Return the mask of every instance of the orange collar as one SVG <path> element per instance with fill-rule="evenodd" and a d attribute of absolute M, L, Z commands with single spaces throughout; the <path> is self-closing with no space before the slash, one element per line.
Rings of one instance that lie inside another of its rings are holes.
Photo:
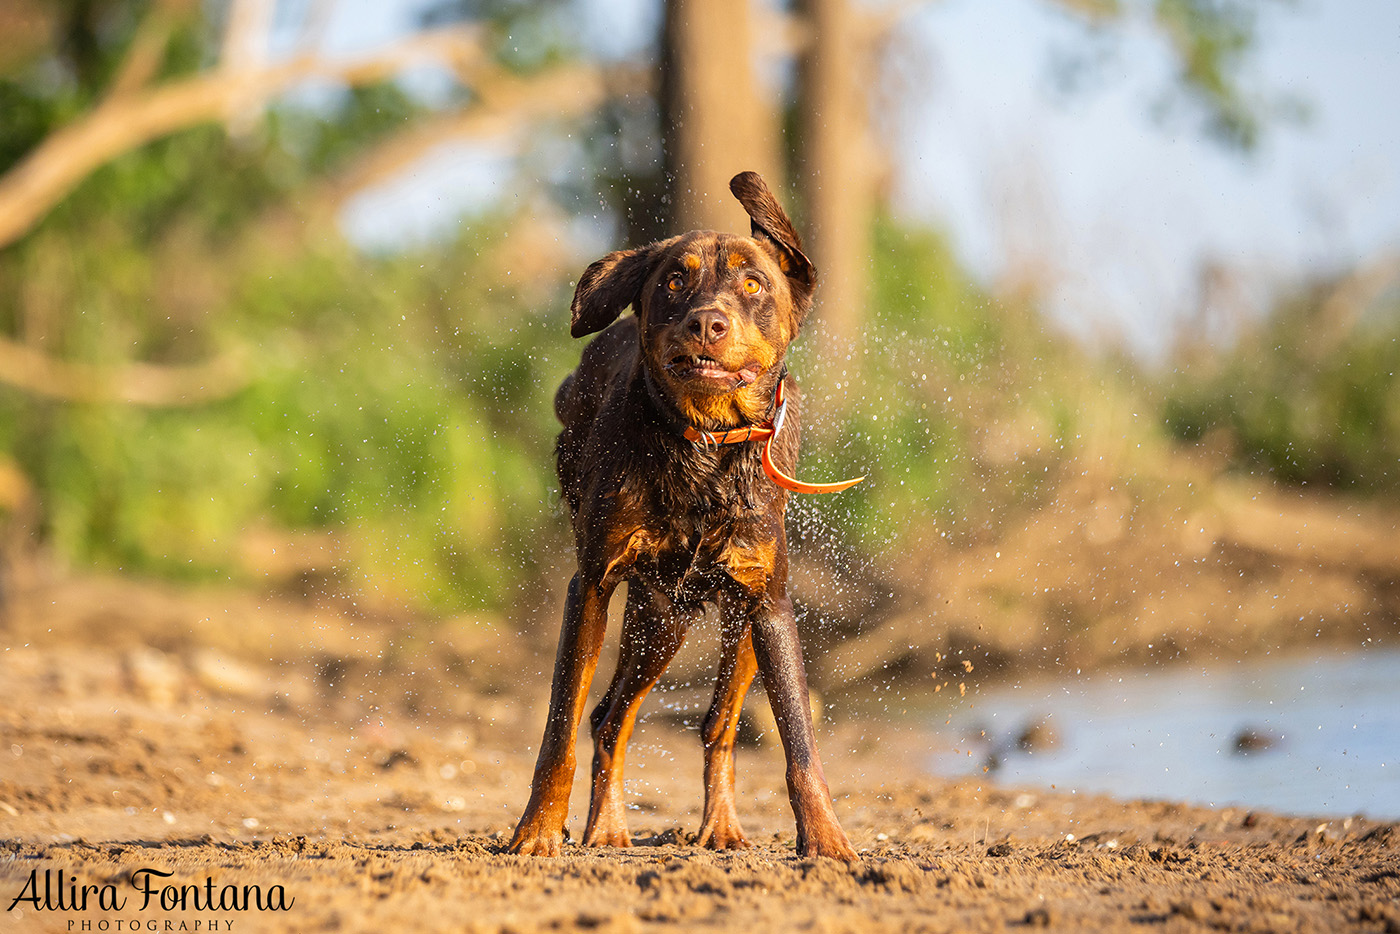
<path fill-rule="evenodd" d="M 865 476 L 833 483 L 808 483 L 800 481 L 784 473 L 774 462 L 771 455 L 771 445 L 783 426 L 786 410 L 783 380 L 779 379 L 775 395 L 776 411 L 773 418 L 759 425 L 745 426 L 721 432 L 703 431 L 687 425 L 682 434 L 684 438 L 705 449 L 716 449 L 719 445 L 745 442 L 756 439 L 766 441 L 762 453 L 762 463 L 765 473 L 780 487 L 792 492 L 814 494 L 837 492 L 848 488 L 864 480 Z"/>

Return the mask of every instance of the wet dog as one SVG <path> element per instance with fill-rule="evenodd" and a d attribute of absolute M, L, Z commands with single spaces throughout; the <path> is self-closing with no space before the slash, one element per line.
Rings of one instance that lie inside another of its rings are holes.
<path fill-rule="evenodd" d="M 512 853 L 554 855 L 560 852 L 574 772 L 577 729 L 601 648 L 610 598 L 619 583 L 628 581 L 618 666 L 608 690 L 590 717 L 594 740 L 591 798 L 583 845 L 629 846 L 622 778 L 625 751 L 640 704 L 678 650 L 690 624 L 712 604 L 721 612 L 722 652 L 713 702 L 703 725 L 705 802 L 698 843 L 716 849 L 748 847 L 737 818 L 734 785 L 734 740 L 743 701 L 756 673 L 761 674 L 783 744 L 799 854 L 853 860 L 856 854 L 838 823 L 817 752 L 796 623 L 787 590 L 788 563 L 784 519 L 788 491 L 827 492 L 850 484 L 802 484 L 792 478 L 798 454 L 800 396 L 783 359 L 812 305 L 816 277 L 795 229 L 761 177 L 746 171 L 729 186 L 751 218 L 751 236 L 699 231 L 608 255 L 588 267 L 578 284 L 571 308 L 574 338 L 600 332 L 556 393 L 555 410 L 564 427 L 557 441 L 557 468 L 576 536 L 577 572 L 570 583 L 554 671 L 550 704 L 529 801 L 509 847 Z M 618 319 L 630 304 L 636 315 Z"/>

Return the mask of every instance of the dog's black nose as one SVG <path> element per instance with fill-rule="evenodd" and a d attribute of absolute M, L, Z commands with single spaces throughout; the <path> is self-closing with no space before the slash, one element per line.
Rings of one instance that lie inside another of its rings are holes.
<path fill-rule="evenodd" d="M 706 343 L 719 341 L 726 335 L 731 325 L 729 318 L 722 312 L 714 310 L 706 310 L 693 315 L 688 322 L 688 327 L 691 333 Z"/>

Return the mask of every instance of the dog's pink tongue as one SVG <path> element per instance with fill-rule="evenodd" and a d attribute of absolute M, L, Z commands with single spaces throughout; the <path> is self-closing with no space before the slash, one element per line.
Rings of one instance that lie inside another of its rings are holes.
<path fill-rule="evenodd" d="M 758 378 L 759 374 L 758 368 L 751 366 L 746 366 L 738 371 L 737 376 L 746 384 L 751 384 Z"/>

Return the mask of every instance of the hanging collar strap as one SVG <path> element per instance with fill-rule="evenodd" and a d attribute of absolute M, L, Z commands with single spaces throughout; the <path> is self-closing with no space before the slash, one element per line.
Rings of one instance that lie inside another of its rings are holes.
<path fill-rule="evenodd" d="M 778 382 L 774 397 L 775 409 L 773 417 L 763 423 L 716 432 L 703 431 L 687 424 L 682 433 L 683 437 L 702 449 L 715 451 L 722 445 L 758 440 L 766 441 L 761 454 L 764 472 L 780 487 L 792 492 L 811 494 L 831 493 L 846 489 L 862 481 L 865 476 L 833 483 L 809 483 L 798 480 L 786 474 L 777 466 L 772 457 L 772 445 L 785 422 L 786 404 L 784 392 L 785 372 Z"/>

